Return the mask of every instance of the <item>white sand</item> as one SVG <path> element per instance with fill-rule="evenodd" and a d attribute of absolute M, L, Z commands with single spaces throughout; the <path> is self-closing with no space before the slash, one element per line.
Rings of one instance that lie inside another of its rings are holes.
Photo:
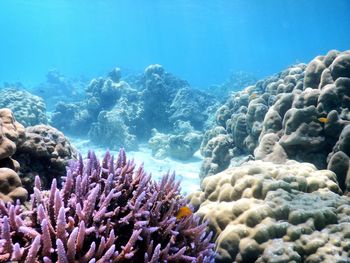
<path fill-rule="evenodd" d="M 179 180 L 181 180 L 181 188 L 183 194 L 188 194 L 195 191 L 199 189 L 200 182 L 199 177 L 199 172 L 201 163 L 203 159 L 198 150 L 194 156 L 191 160 L 185 162 L 167 158 L 160 160 L 153 158 L 151 154 L 151 150 L 144 145 L 141 145 L 138 151 L 130 151 L 126 153 L 128 159 L 134 159 L 136 164 L 139 165 L 144 164 L 144 168 L 147 173 L 151 173 L 153 178 L 157 180 L 163 175 L 169 171 L 171 172 L 175 171 L 176 177 Z M 89 140 L 83 140 L 75 138 L 70 138 L 70 141 L 85 158 L 89 149 L 94 150 L 98 158 L 102 159 L 104 154 L 107 150 L 105 148 L 97 147 L 91 144 Z M 115 156 L 119 153 L 116 151 L 110 151 Z"/>

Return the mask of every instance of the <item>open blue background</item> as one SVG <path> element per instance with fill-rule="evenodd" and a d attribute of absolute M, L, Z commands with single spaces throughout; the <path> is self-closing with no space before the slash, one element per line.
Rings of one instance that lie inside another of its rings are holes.
<path fill-rule="evenodd" d="M 138 70 L 142 70 L 149 64 L 158 63 L 163 65 L 165 69 L 189 81 L 193 86 L 202 87 L 221 82 L 228 77 L 231 71 L 244 70 L 261 77 L 277 72 L 289 65 L 298 62 L 307 62 L 318 54 L 324 54 L 330 49 L 346 50 L 350 48 L 350 1 L 344 0 L 171 0 L 0 0 L 0 83 L 20 81 L 26 85 L 31 85 L 44 80 L 48 69 L 57 68 L 66 75 L 93 77 L 103 75 L 115 66 Z"/>

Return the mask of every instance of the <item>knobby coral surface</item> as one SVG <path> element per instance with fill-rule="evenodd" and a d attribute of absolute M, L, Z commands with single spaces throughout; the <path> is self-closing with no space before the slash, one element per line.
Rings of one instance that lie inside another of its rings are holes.
<path fill-rule="evenodd" d="M 126 160 L 125 152 L 121 150 L 115 163 L 108 151 L 101 164 L 93 153 L 89 153 L 87 160 L 72 161 L 67 169 L 67 175 L 61 190 L 54 179 L 50 191 L 42 191 L 39 178 L 35 180 L 34 194 L 32 196 L 29 210 L 23 210 L 19 204 L 13 205 L 0 203 L 0 261 L 43 262 L 211 262 L 213 254 L 212 247 L 210 243 L 211 235 L 205 232 L 206 224 L 198 224 L 198 218 L 192 215 L 179 219 L 175 216 L 180 208 L 186 205 L 186 200 L 179 195 L 179 183 L 175 183 L 174 176 L 165 175 L 159 183 L 151 181 L 151 177 L 145 173 L 142 167 L 135 169 L 135 163 Z"/>
<path fill-rule="evenodd" d="M 20 138 L 24 137 L 24 127 L 19 123 L 15 120 L 13 114 L 10 109 L 0 109 L 0 199 L 1 199 L 7 202 L 11 201 L 15 201 L 17 199 L 25 200 L 27 197 L 27 192 L 22 186 L 21 181 L 17 173 L 19 169 L 19 165 L 17 161 L 11 158 L 14 153 L 15 153 L 18 141 Z"/>
<path fill-rule="evenodd" d="M 213 231 L 216 242 L 216 262 L 272 262 L 276 263 L 293 262 L 306 262 L 310 263 L 323 262 L 349 262 L 350 254 L 350 198 L 343 195 L 337 183 L 336 175 L 328 170 L 317 170 L 314 165 L 306 163 L 299 163 L 295 161 L 288 161 L 284 164 L 275 164 L 270 162 L 256 161 L 251 161 L 239 167 L 230 168 L 221 173 L 207 177 L 203 181 L 201 191 L 191 194 L 190 199 L 200 217 L 209 221 L 209 229 Z"/>
<path fill-rule="evenodd" d="M 350 51 L 340 52 L 332 49 L 324 56 L 318 56 L 307 65 L 301 64 L 293 66 L 274 76 L 258 82 L 233 96 L 217 111 L 216 120 L 216 127 L 206 132 L 201 151 L 205 158 L 201 171 L 201 177 L 217 173 L 225 169 L 232 164 L 232 158 L 242 155 L 254 154 L 255 158 L 279 163 L 283 163 L 288 159 L 312 163 L 319 169 L 329 168 L 336 172 L 342 190 L 348 190 L 350 181 L 349 158 L 345 151 L 338 149 L 348 135 L 345 133 L 341 135 L 343 129 L 350 124 Z M 217 158 L 218 154 L 224 158 Z M 220 133 L 215 132 L 220 128 Z M 224 162 L 220 160 L 228 160 Z"/>
<path fill-rule="evenodd" d="M 20 140 L 17 146 L 17 150 L 14 157 L 21 165 L 19 174 L 26 189 L 31 193 L 34 183 L 34 177 L 40 174 L 44 189 L 48 189 L 54 177 L 60 182 L 60 178 L 66 174 L 66 166 L 69 160 L 73 159 L 77 159 L 77 151 L 70 143 L 63 133 L 48 125 L 37 125 L 28 127 L 24 130 L 26 135 L 25 139 Z"/>
<path fill-rule="evenodd" d="M 12 110 L 16 118 L 20 123 L 26 127 L 28 126 L 40 124 L 46 124 L 48 120 L 46 114 L 46 106 L 44 100 L 40 97 L 34 95 L 24 90 L 19 89 L 15 87 L 10 87 L 4 89 L 0 91 L 0 108 L 8 108 Z"/>

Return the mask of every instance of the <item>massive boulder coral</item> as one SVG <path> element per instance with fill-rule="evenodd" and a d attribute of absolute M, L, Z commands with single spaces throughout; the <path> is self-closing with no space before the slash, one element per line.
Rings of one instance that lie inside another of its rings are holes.
<path fill-rule="evenodd" d="M 350 256 L 350 241 L 349 237 L 350 225 L 350 197 L 341 196 L 342 192 L 338 185 L 336 176 L 333 172 L 326 170 L 318 170 L 311 164 L 288 161 L 284 164 L 276 164 L 260 161 L 251 161 L 239 167 L 230 168 L 221 173 L 205 178 L 202 183 L 201 191 L 191 194 L 189 198 L 201 219 L 209 221 L 209 229 L 214 232 L 214 238 L 216 242 L 216 262 L 347 262 Z"/>
<path fill-rule="evenodd" d="M 319 169 L 326 168 L 330 159 L 329 155 L 336 144 L 344 127 L 350 123 L 350 64 L 349 60 L 350 51 L 341 52 L 332 50 L 325 56 L 318 56 L 307 65 L 302 64 L 294 66 L 275 76 L 250 87 L 232 97 L 217 111 L 217 126 L 222 126 L 233 142 L 231 149 L 233 158 L 238 155 L 254 154 L 256 158 L 268 161 L 274 161 L 281 163 L 288 159 L 314 163 Z M 208 166 L 221 165 L 207 158 L 203 164 L 201 172 L 202 177 L 212 174 Z M 337 178 L 344 191 L 344 173 Z M 216 170 L 222 170 L 228 167 L 229 162 L 223 167 Z M 207 147 L 204 141 L 202 147 L 204 152 Z M 207 137 L 214 132 L 209 131 Z M 205 141 L 209 142 L 211 138 Z"/>
<path fill-rule="evenodd" d="M 0 109 L 0 200 L 7 202 L 12 202 L 18 199 L 24 201 L 27 197 L 27 192 L 22 186 L 21 181 L 17 173 L 19 169 L 19 163 L 15 160 L 11 158 L 16 151 L 18 141 L 24 137 L 24 127 L 19 123 L 15 119 L 10 109 L 3 108 L 5 109 Z"/>
<path fill-rule="evenodd" d="M 45 124 L 48 122 L 46 114 L 46 106 L 43 99 L 28 92 L 14 87 L 7 87 L 7 88 L 0 90 L 0 108 L 7 108 L 11 109 L 14 113 L 16 120 L 26 127 L 35 125 L 40 124 Z"/>
<path fill-rule="evenodd" d="M 301 89 L 304 77 L 303 73 L 306 67 L 303 63 L 291 67 L 280 73 L 261 81 L 258 81 L 255 85 L 247 87 L 242 91 L 232 94 L 225 104 L 218 109 L 216 115 L 216 125 L 211 129 L 206 131 L 205 138 L 202 143 L 201 152 L 206 154 L 204 155 L 205 159 L 202 165 L 200 174 L 201 178 L 222 171 L 228 167 L 230 163 L 230 159 L 236 156 L 252 154 L 259 143 L 259 137 L 264 128 L 264 119 L 270 107 L 275 103 L 279 93 L 289 92 L 294 89 Z M 215 157 L 214 149 L 211 145 L 215 142 L 222 141 L 223 135 L 221 134 L 225 134 L 225 140 L 227 143 L 216 144 L 215 152 L 225 153 L 225 162 L 220 158 Z M 289 105 L 281 105 L 281 112 L 287 109 Z M 220 130 L 220 134 L 214 131 Z"/>
<path fill-rule="evenodd" d="M 281 94 L 274 105 L 270 109 L 264 120 L 264 128 L 260 136 L 261 141 L 272 132 L 278 134 L 279 138 L 275 143 L 281 146 L 287 158 L 302 161 L 310 162 L 314 164 L 319 168 L 326 168 L 327 166 L 337 173 L 339 183 L 342 189 L 345 190 L 346 170 L 340 171 L 336 164 L 342 159 L 341 153 L 337 153 L 330 164 L 332 148 L 334 153 L 339 151 L 339 145 L 346 135 L 341 136 L 343 130 L 350 122 L 350 74 L 349 51 L 341 52 L 335 51 L 331 51 L 325 56 L 319 56 L 309 63 L 305 71 L 304 81 L 302 90 L 294 90 L 288 94 Z M 268 119 L 269 116 L 278 116 L 275 119 L 279 121 L 279 129 L 272 128 Z M 291 107 L 286 111 L 280 112 L 279 106 L 287 103 Z M 270 159 L 262 156 L 262 159 L 268 160 Z M 263 147 L 262 143 L 259 147 Z"/>
<path fill-rule="evenodd" d="M 23 183 L 27 190 L 31 190 L 34 183 L 35 176 L 39 174 L 41 175 L 42 182 L 45 189 L 49 188 L 53 179 L 56 178 L 60 183 L 62 175 L 63 177 L 66 172 L 65 168 L 69 160 L 77 158 L 77 153 L 74 147 L 70 143 L 63 133 L 52 127 L 47 125 L 37 125 L 35 126 L 27 127 L 25 131 L 26 137 L 23 139 L 19 140 L 16 153 L 12 156 L 21 164 L 20 171 L 20 175 Z"/>
<path fill-rule="evenodd" d="M 345 192 L 350 193 L 350 124 L 348 124 L 342 131 L 337 142 L 334 147 L 332 152 L 328 156 L 328 165 L 327 169 L 328 169 L 336 173 L 337 175 L 340 186 Z"/>
<path fill-rule="evenodd" d="M 165 175 L 160 182 L 152 182 L 150 176 L 145 173 L 142 167 L 135 169 L 135 163 L 126 160 L 125 152 L 121 150 L 116 160 L 107 152 L 102 162 L 99 162 L 94 154 L 90 152 L 86 161 L 80 159 L 70 163 L 63 187 L 58 189 L 56 180 L 53 180 L 50 192 L 42 191 L 39 177 L 35 182 L 34 192 L 28 211 L 24 211 L 20 205 L 6 205 L 0 201 L 0 257 L 2 261 L 51 262 L 183 262 L 196 262 L 200 263 L 213 262 L 213 246 L 210 242 L 211 234 L 206 233 L 206 224 L 198 224 L 198 218 L 192 215 L 178 217 L 178 211 L 186 205 L 186 200 L 180 195 L 179 184 L 174 181 L 175 176 Z"/>

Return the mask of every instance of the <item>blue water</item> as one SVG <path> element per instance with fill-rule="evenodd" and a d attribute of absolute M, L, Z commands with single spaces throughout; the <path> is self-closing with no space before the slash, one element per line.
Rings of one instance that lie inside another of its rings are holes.
<path fill-rule="evenodd" d="M 274 73 L 296 62 L 306 62 L 319 54 L 324 54 L 330 49 L 350 49 L 350 1 L 346 0 L 193 0 L 70 0 L 66 1 L 50 0 L 0 0 L 0 83 L 20 81 L 26 85 L 32 85 L 44 80 L 46 72 L 52 68 L 58 68 L 64 75 L 93 77 L 103 75 L 116 65 L 133 70 L 142 70 L 148 65 L 154 63 L 162 64 L 167 70 L 187 80 L 194 86 L 200 87 L 224 81 L 232 71 L 243 70 L 261 77 Z"/>

